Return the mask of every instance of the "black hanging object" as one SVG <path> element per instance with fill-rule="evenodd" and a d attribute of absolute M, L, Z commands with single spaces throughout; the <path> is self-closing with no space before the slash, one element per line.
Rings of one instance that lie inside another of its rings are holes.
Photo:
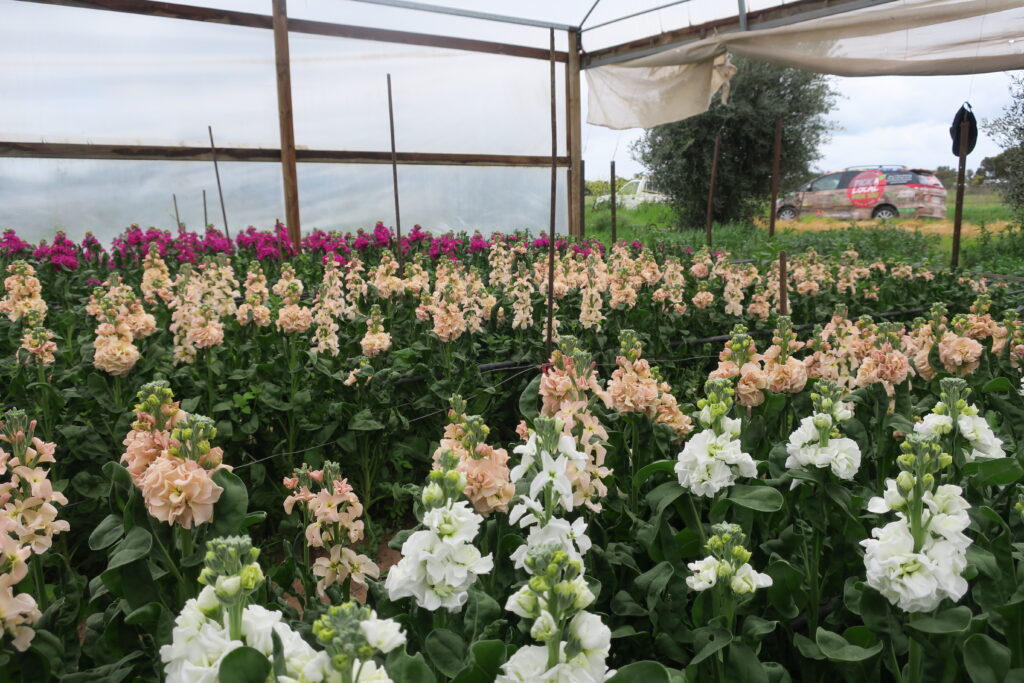
<path fill-rule="evenodd" d="M 952 126 L 950 128 L 950 133 L 952 140 L 952 149 L 953 155 L 959 157 L 960 151 L 960 145 L 961 125 L 965 120 L 969 123 L 968 144 L 966 152 L 970 154 L 974 149 L 977 141 L 978 133 L 977 121 L 974 115 L 970 104 L 965 102 L 955 115 Z"/>

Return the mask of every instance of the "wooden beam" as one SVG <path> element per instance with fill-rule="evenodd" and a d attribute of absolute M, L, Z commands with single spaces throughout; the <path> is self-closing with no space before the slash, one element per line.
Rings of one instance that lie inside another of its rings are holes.
<path fill-rule="evenodd" d="M 566 66 L 566 120 L 567 150 L 570 161 L 568 180 L 568 226 L 570 235 L 582 235 L 583 214 L 581 210 L 584 182 L 582 171 L 582 140 L 580 74 L 580 35 L 578 31 L 569 31 L 568 36 L 568 60 Z"/>
<path fill-rule="evenodd" d="M 364 27 L 292 18 L 288 20 L 288 31 L 298 33 L 423 46 L 503 55 L 517 57 L 548 60 L 550 55 L 548 50 L 495 42 L 402 31 Z M 120 12 L 148 16 L 198 21 L 251 28 L 273 29 L 272 16 L 151 0 L 18 0 L 23 2 Z M 564 51 L 556 54 L 556 61 L 565 62 L 568 56 Z"/>
<path fill-rule="evenodd" d="M 211 161 L 213 157 L 210 147 L 26 142 L 0 141 L 0 158 L 81 159 L 110 160 L 205 161 Z M 397 152 L 397 162 L 403 165 L 439 165 L 503 167 L 551 167 L 551 156 L 444 153 Z M 304 149 L 296 148 L 296 160 L 300 163 L 330 163 L 391 164 L 391 152 Z M 257 162 L 281 162 L 280 150 L 271 148 L 217 147 L 218 161 Z M 569 157 L 561 156 L 556 158 L 559 167 L 569 166 Z"/>
<path fill-rule="evenodd" d="M 584 55 L 582 65 L 584 69 L 646 56 L 686 43 L 702 39 L 710 35 L 741 31 L 741 23 L 738 15 L 686 27 L 593 51 Z M 797 0 L 788 4 L 746 12 L 746 30 L 755 30 L 828 16 L 866 7 L 889 3 L 895 0 Z"/>
<path fill-rule="evenodd" d="M 280 135 L 280 151 L 283 181 L 286 222 L 292 243 L 297 247 L 301 244 L 301 230 L 297 171 L 290 75 L 290 62 L 287 9 L 286 0 L 272 0 L 273 26 Z"/>

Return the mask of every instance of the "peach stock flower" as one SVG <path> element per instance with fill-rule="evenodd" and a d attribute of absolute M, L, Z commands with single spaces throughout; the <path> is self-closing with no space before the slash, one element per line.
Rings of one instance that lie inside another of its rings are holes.
<path fill-rule="evenodd" d="M 143 495 L 149 515 L 170 525 L 178 524 L 187 529 L 212 520 L 214 504 L 220 499 L 223 489 L 212 480 L 210 473 L 195 461 L 166 457 L 155 460 L 139 478 L 139 487 Z"/>

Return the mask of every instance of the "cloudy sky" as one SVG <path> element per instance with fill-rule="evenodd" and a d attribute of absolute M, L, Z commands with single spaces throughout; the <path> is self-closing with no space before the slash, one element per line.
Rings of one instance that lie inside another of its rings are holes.
<path fill-rule="evenodd" d="M 207 145 L 206 126 L 212 124 L 220 146 L 277 147 L 278 137 L 272 42 L 269 31 L 0 0 L 0 139 Z M 543 61 L 291 34 L 297 144 L 315 149 L 387 150 L 388 144 L 385 74 L 393 74 L 399 150 L 527 154 L 550 154 L 548 65 Z M 0 159 L 0 228 L 14 227 L 30 238 L 44 237 L 60 226 L 74 235 L 91 229 L 107 239 L 131 223 L 173 227 L 172 193 L 178 195 L 183 221 L 193 228 L 202 224 L 202 190 L 207 190 L 210 222 L 221 223 L 212 166 L 205 162 L 53 161 Z M 857 164 L 898 163 L 929 167 L 953 164 L 947 128 L 961 101 L 970 100 L 980 118 L 995 117 L 1009 102 L 1006 73 L 952 77 L 835 79 L 842 96 L 831 116 L 837 131 L 822 151 L 821 170 Z M 547 223 L 548 173 L 545 169 L 401 167 L 403 225 L 418 222 L 435 229 L 542 227 Z M 299 166 L 303 226 L 348 229 L 394 219 L 388 167 L 308 164 Z M 543 29 L 476 22 L 333 0 L 289 0 L 290 16 L 441 34 L 458 35 L 545 47 L 548 33 Z M 283 214 L 279 169 L 275 164 L 221 164 L 231 227 L 266 226 Z M 585 34 L 585 45 L 590 49 L 735 12 L 722 0 L 693 0 L 665 11 Z M 622 176 L 641 171 L 628 149 L 641 131 L 613 131 L 586 125 L 583 142 L 588 178 L 603 177 L 613 157 Z M 592 4 L 592 0 L 521 0 L 515 11 L 574 25 Z M 588 25 L 628 13 L 638 0 L 602 0 Z M 270 0 L 191 0 L 196 4 L 267 13 Z M 999 149 L 983 135 L 969 163 L 973 166 Z M 449 0 L 453 4 L 501 12 L 503 3 Z M 748 8 L 777 4 L 777 0 L 749 0 Z M 560 183 L 558 203 L 565 209 L 564 183 Z M 559 68 L 556 93 L 565 93 Z"/>

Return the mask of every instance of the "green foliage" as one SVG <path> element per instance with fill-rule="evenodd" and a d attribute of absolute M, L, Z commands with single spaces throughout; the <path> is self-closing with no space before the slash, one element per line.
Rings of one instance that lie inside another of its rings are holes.
<path fill-rule="evenodd" d="M 983 127 L 1005 151 L 999 155 L 999 170 L 1002 182 L 998 185 L 1006 202 L 1016 213 L 1019 219 L 1024 220 L 1024 76 L 1014 73 L 1010 78 L 1010 89 L 1011 101 L 1004 110 L 1001 116 L 993 120 L 983 122 Z"/>
<path fill-rule="evenodd" d="M 722 134 L 713 211 L 713 219 L 719 223 L 749 220 L 761 210 L 769 197 L 775 120 L 781 116 L 784 121 L 780 179 L 782 191 L 794 187 L 806 179 L 829 130 L 827 115 L 835 100 L 836 94 L 826 76 L 745 59 L 735 59 L 738 71 L 732 81 L 728 105 L 722 105 L 717 94 L 708 112 L 649 130 L 633 149 L 636 156 L 650 170 L 653 181 L 669 195 L 680 216 L 682 227 L 696 227 L 704 224 L 715 135 Z"/>

